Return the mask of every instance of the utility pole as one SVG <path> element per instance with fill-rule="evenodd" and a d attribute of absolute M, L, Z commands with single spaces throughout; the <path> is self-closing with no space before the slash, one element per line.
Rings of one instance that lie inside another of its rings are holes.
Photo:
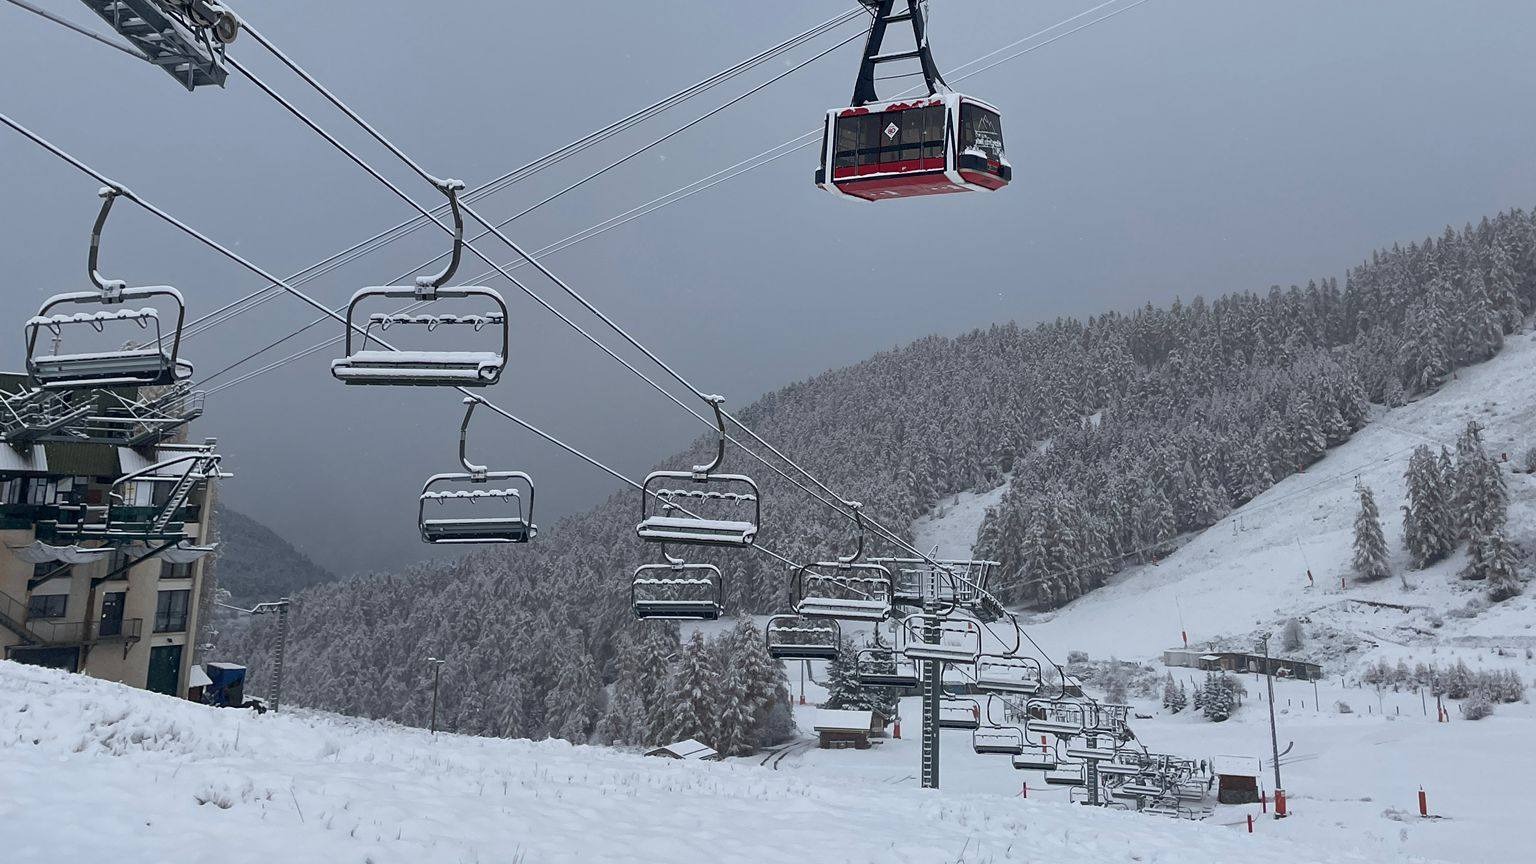
<path fill-rule="evenodd" d="M 447 661 L 433 657 L 428 657 L 425 661 L 433 665 L 433 684 L 430 723 L 429 727 L 431 734 L 435 735 L 437 728 L 437 715 L 441 668 Z"/>
<path fill-rule="evenodd" d="M 1285 811 L 1284 792 L 1280 774 L 1280 763 L 1276 722 L 1273 682 L 1274 677 L 1268 649 L 1268 635 L 1260 638 L 1260 645 L 1263 655 L 1268 697 L 1274 773 L 1274 785 L 1276 797 L 1275 819 L 1283 818 L 1287 815 Z"/>

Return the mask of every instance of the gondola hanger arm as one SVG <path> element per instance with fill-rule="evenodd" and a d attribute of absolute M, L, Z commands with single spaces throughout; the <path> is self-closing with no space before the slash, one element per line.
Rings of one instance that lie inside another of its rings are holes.
<path fill-rule="evenodd" d="M 104 227 L 116 198 L 120 195 L 132 196 L 123 188 L 116 186 L 104 186 L 97 192 L 103 201 L 92 230 L 88 259 L 88 273 L 93 284 L 102 292 L 102 303 L 122 302 L 122 293 L 126 287 L 124 280 L 108 279 L 102 276 L 99 271 L 99 248 Z"/>

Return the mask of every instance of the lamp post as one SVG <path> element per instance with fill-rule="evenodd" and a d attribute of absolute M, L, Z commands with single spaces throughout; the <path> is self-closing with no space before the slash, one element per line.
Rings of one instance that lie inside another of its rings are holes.
<path fill-rule="evenodd" d="M 1283 788 L 1280 775 L 1280 764 L 1275 712 L 1275 701 L 1273 683 L 1274 676 L 1268 649 L 1268 636 L 1260 637 L 1259 646 L 1263 656 L 1263 664 L 1267 687 L 1270 726 L 1271 732 L 1275 793 L 1276 797 L 1275 818 L 1283 818 L 1287 815 Z"/>
<path fill-rule="evenodd" d="M 441 666 L 442 667 L 447 661 L 433 657 L 427 657 L 426 662 L 432 664 L 433 670 L 433 684 L 430 722 L 429 727 L 431 734 L 435 735 L 436 729 Z"/>
<path fill-rule="evenodd" d="M 278 639 L 273 660 L 273 674 L 269 683 L 267 700 L 273 713 L 279 711 L 284 660 L 288 635 L 288 612 L 291 602 L 289 598 L 283 597 L 276 601 L 260 603 L 249 609 L 219 602 L 215 605 L 251 616 L 278 614 Z"/>

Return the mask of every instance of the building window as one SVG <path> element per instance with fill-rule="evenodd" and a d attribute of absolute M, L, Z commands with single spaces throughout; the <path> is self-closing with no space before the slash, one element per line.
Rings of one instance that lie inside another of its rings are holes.
<path fill-rule="evenodd" d="M 181 632 L 187 630 L 188 607 L 190 590 L 172 590 L 158 592 L 154 632 L 160 633 L 169 632 Z"/>
<path fill-rule="evenodd" d="M 56 595 L 34 595 L 29 598 L 28 609 L 29 618 L 44 619 L 55 619 L 64 617 L 67 610 L 68 594 L 58 594 Z"/>
<path fill-rule="evenodd" d="M 193 575 L 193 563 L 176 564 L 162 560 L 160 578 L 163 579 L 190 579 Z"/>

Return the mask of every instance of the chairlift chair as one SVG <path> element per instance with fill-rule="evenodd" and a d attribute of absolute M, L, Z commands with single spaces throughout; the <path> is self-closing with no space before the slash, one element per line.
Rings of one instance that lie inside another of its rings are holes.
<path fill-rule="evenodd" d="M 88 273 L 95 290 L 58 294 L 46 300 L 39 312 L 25 323 L 26 367 L 30 383 L 40 388 L 57 390 L 120 388 L 170 385 L 190 378 L 194 367 L 178 357 L 185 319 L 185 302 L 179 291 L 169 286 L 129 287 L 121 280 L 103 278 L 98 267 L 101 236 L 113 204 L 123 190 L 104 186 L 98 193 L 103 201 L 93 228 L 88 256 Z M 110 328 L 113 333 L 128 333 L 138 338 L 111 349 L 62 353 L 65 333 L 85 334 L 87 330 L 104 335 Z"/>
<path fill-rule="evenodd" d="M 766 626 L 767 649 L 770 656 L 776 659 L 797 660 L 831 660 L 837 658 L 841 641 L 840 629 L 836 620 L 821 618 L 809 618 L 797 615 L 778 615 L 770 618 Z"/>
<path fill-rule="evenodd" d="M 883 621 L 891 615 L 893 607 L 893 580 L 891 572 L 880 564 L 861 562 L 865 542 L 861 506 L 858 502 L 844 502 L 852 511 L 858 532 L 857 548 L 851 555 L 840 557 L 835 561 L 803 566 L 797 572 L 794 583 L 797 613 L 805 616 L 860 621 Z"/>
<path fill-rule="evenodd" d="M 703 563 L 685 563 L 682 559 L 666 554 L 663 547 L 666 563 L 641 565 L 636 569 L 632 583 L 631 604 L 637 620 L 719 620 L 723 607 L 723 578 L 718 567 Z"/>
<path fill-rule="evenodd" d="M 1027 719 L 1026 723 L 1029 733 L 1051 735 L 1064 741 L 1082 734 L 1084 727 L 1084 715 L 1081 705 L 1075 703 L 1044 700 L 1031 700 L 1026 707 Z"/>
<path fill-rule="evenodd" d="M 463 249 L 463 219 L 457 197 L 464 184 L 456 180 L 445 180 L 440 187 L 449 200 L 454 221 L 454 236 L 451 257 L 446 269 L 434 276 L 418 277 L 414 286 L 365 287 L 354 294 L 348 306 L 345 339 L 345 356 L 332 361 L 332 376 L 350 385 L 487 387 L 498 383 L 508 363 L 510 332 L 508 307 L 498 291 L 482 286 L 444 287 L 458 269 Z M 477 332 L 492 326 L 500 333 L 499 350 L 452 350 L 442 351 L 369 349 L 370 340 L 383 341 L 379 334 L 392 327 L 422 326 L 430 333 L 442 328 L 455 329 L 467 325 Z M 466 315 L 415 315 L 400 313 L 370 315 L 365 324 L 358 324 L 358 309 L 364 302 L 376 299 L 408 299 L 425 302 L 483 297 L 495 307 L 489 313 Z M 361 341 L 355 346 L 354 335 L 361 331 Z"/>
<path fill-rule="evenodd" d="M 1058 760 L 1054 749 L 1032 745 L 1013 757 L 1012 762 L 1015 769 L 1024 770 L 1052 770 L 1058 767 Z"/>
<path fill-rule="evenodd" d="M 1010 183 L 1013 172 L 1004 151 L 999 110 L 981 100 L 948 91 L 928 48 L 925 0 L 870 0 L 873 18 L 851 107 L 831 109 L 826 113 L 820 163 L 816 176 L 817 186 L 845 198 L 868 201 L 969 191 L 994 191 Z M 918 60 L 928 95 L 882 101 L 876 91 L 877 71 L 889 63 Z M 882 51 L 889 23 L 910 22 L 914 38 L 914 50 Z M 897 5 L 906 5 L 905 11 L 896 12 Z"/>
<path fill-rule="evenodd" d="M 929 618 L 923 614 L 912 614 L 903 619 L 904 653 L 909 660 L 920 661 L 936 661 L 954 664 L 970 664 L 976 662 L 981 652 L 981 629 L 972 621 L 961 619 L 948 619 L 938 621 L 940 642 L 932 643 L 923 641 Z"/>
<path fill-rule="evenodd" d="M 917 665 L 889 648 L 878 647 L 859 650 L 856 655 L 855 676 L 859 683 L 868 686 L 907 688 L 915 687 L 921 682 Z"/>
<path fill-rule="evenodd" d="M 1068 747 L 1065 752 L 1068 757 L 1084 761 L 1108 762 L 1114 759 L 1116 751 L 1112 748 L 1082 745 Z"/>
<path fill-rule="evenodd" d="M 707 400 L 716 413 L 717 443 L 714 459 L 708 464 L 695 466 L 689 471 L 657 471 L 648 475 L 641 488 L 641 520 L 635 529 L 642 541 L 716 547 L 745 548 L 754 544 L 761 519 L 761 496 L 757 484 L 747 475 L 715 473 L 723 462 L 726 443 L 722 396 L 708 396 Z M 719 519 L 710 515 L 723 515 L 722 510 L 739 517 L 750 514 L 750 518 Z M 679 480 L 688 485 L 677 486 Z"/>
<path fill-rule="evenodd" d="M 972 737 L 973 752 L 982 755 L 1002 755 L 1017 756 L 1022 754 L 1026 748 L 1023 732 L 1016 727 L 996 726 L 983 726 L 974 731 Z"/>
<path fill-rule="evenodd" d="M 973 699 L 952 697 L 945 697 L 940 701 L 938 725 L 939 729 L 956 729 L 974 731 L 981 727 L 981 709 L 979 703 Z"/>
<path fill-rule="evenodd" d="M 1044 773 L 1045 782 L 1052 785 L 1084 786 L 1084 766 L 1080 764 L 1060 764 L 1054 768 L 1046 769 Z"/>
<path fill-rule="evenodd" d="M 467 457 L 467 432 L 475 407 L 482 401 L 475 396 L 464 399 L 466 409 L 460 428 L 459 458 L 466 471 L 433 475 L 425 484 L 419 500 L 418 525 L 423 541 L 432 544 L 497 544 L 530 542 L 537 535 L 537 526 L 533 523 L 535 490 L 531 477 L 523 471 L 490 471 L 487 467 L 471 463 Z M 511 509 L 495 515 L 428 515 L 429 505 L 444 507 L 459 502 L 466 502 L 472 505 L 501 505 Z M 492 488 L 494 481 L 505 481 L 504 488 Z"/>
<path fill-rule="evenodd" d="M 1041 687 L 1042 676 L 1039 662 L 1032 658 L 985 654 L 977 662 L 976 687 L 985 691 L 1026 695 L 1034 695 Z"/>

